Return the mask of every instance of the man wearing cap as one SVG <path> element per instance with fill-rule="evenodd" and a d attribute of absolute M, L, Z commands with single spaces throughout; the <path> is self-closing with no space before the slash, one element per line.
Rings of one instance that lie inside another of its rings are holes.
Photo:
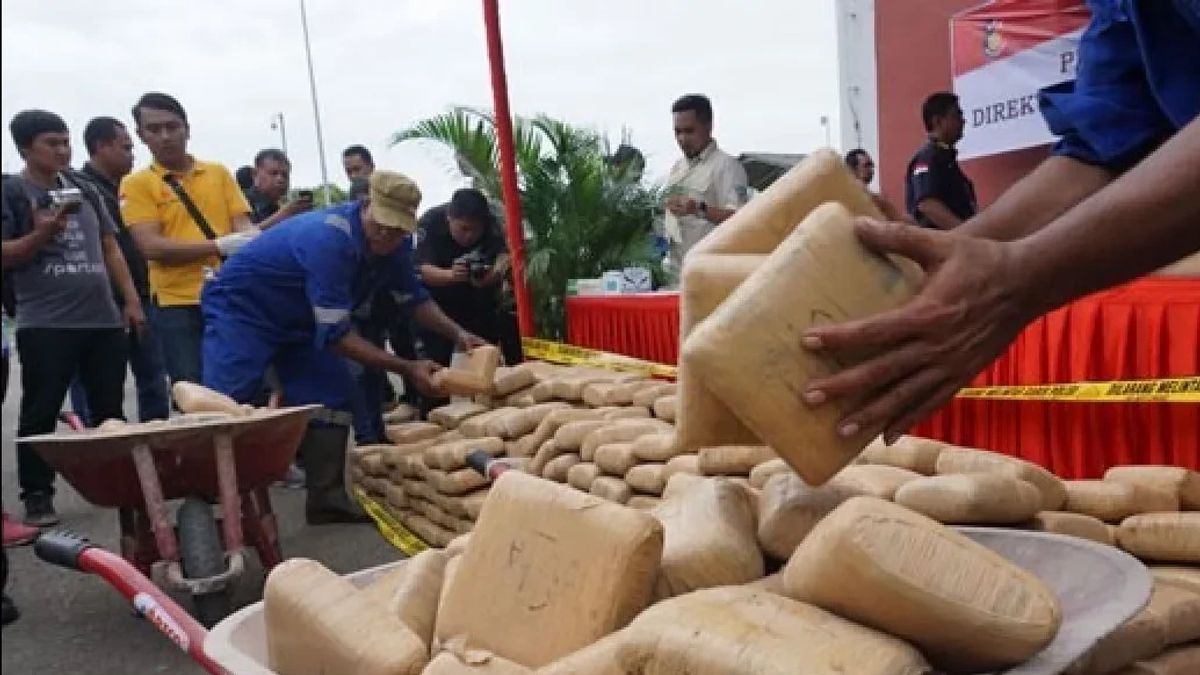
<path fill-rule="evenodd" d="M 343 490 L 343 466 L 349 426 L 354 422 L 355 384 L 345 359 L 400 374 L 425 394 L 437 394 L 430 378 L 438 364 L 398 358 L 371 344 L 351 329 L 351 312 L 361 299 L 378 292 L 389 292 L 424 327 L 470 348 L 484 343 L 447 317 L 430 297 L 413 270 L 411 233 L 416 229 L 415 213 L 422 195 L 414 182 L 399 173 L 378 170 L 370 178 L 367 197 L 294 217 L 271 228 L 230 257 L 204 291 L 201 302 L 206 325 L 203 346 L 203 384 L 240 402 L 250 402 L 258 392 L 268 365 L 276 368 L 285 405 L 321 404 L 329 412 L 311 425 L 299 452 L 308 480 L 307 520 L 311 524 L 346 521 L 354 511 Z"/>

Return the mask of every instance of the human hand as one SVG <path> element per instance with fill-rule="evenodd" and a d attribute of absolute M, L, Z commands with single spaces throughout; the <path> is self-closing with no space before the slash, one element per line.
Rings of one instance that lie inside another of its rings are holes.
<path fill-rule="evenodd" d="M 126 326 L 139 338 L 143 338 L 147 320 L 143 307 L 140 302 L 135 300 L 133 303 L 127 302 L 123 309 L 123 318 Z"/>
<path fill-rule="evenodd" d="M 815 351 L 838 353 L 877 353 L 874 357 L 829 376 L 809 381 L 804 394 L 805 403 L 814 406 L 847 396 L 866 396 L 863 403 L 839 422 L 838 434 L 850 437 L 865 428 L 881 428 L 889 443 L 951 398 L 1002 351 L 1028 322 L 1041 312 L 1020 260 L 1021 245 L 926 229 L 899 222 L 885 223 L 863 218 L 855 223 L 858 236 L 868 247 L 883 253 L 894 253 L 912 259 L 923 267 L 927 275 L 921 291 L 904 306 L 868 318 L 812 328 L 803 339 L 804 346 Z"/>
<path fill-rule="evenodd" d="M 665 206 L 669 212 L 676 216 L 682 216 L 687 215 L 686 206 L 687 199 L 680 195 L 674 195 L 667 198 L 665 202 Z"/>
<path fill-rule="evenodd" d="M 66 229 L 68 221 L 67 215 L 61 207 L 52 207 L 48 208 L 34 208 L 33 213 L 33 230 L 48 240 L 53 238 Z"/>
<path fill-rule="evenodd" d="M 411 382 L 418 392 L 425 396 L 438 397 L 445 396 L 440 390 L 435 380 L 434 374 L 442 369 L 441 365 L 429 360 L 414 360 L 407 362 L 407 367 L 402 374 L 407 381 Z"/>
<path fill-rule="evenodd" d="M 464 260 L 456 260 L 450 269 L 451 280 L 455 283 L 464 283 L 469 281 L 470 275 L 469 264 Z"/>
<path fill-rule="evenodd" d="M 302 196 L 286 203 L 282 208 L 288 218 L 289 217 L 310 211 L 313 207 L 313 199 Z"/>
<path fill-rule="evenodd" d="M 464 350 L 469 351 L 477 347 L 484 346 L 488 344 L 485 340 L 467 331 L 463 330 L 459 333 L 457 341 L 459 346 Z"/>
<path fill-rule="evenodd" d="M 221 256 L 228 257 L 235 253 L 259 235 L 260 231 L 255 229 L 237 232 L 217 238 L 214 242 Z"/>

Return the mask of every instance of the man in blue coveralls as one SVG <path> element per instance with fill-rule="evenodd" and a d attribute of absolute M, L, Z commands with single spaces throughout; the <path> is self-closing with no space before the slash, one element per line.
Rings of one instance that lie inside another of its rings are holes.
<path fill-rule="evenodd" d="M 307 474 L 306 518 L 311 525 L 359 518 L 343 489 L 343 470 L 349 423 L 354 422 L 357 391 L 346 358 L 367 366 L 398 373 L 424 394 L 438 395 L 430 377 L 440 366 L 429 361 L 405 360 L 392 355 L 361 338 L 351 327 L 351 312 L 358 302 L 379 292 L 389 292 L 424 327 L 468 348 L 484 343 L 448 318 L 430 297 L 413 270 L 411 236 L 421 195 L 415 183 L 397 172 L 377 171 L 371 176 L 367 198 L 296 216 L 268 230 L 228 259 L 202 293 L 204 319 L 203 384 L 244 403 L 258 396 L 268 366 L 276 368 L 286 405 L 321 404 L 330 412 L 312 423 L 298 454 Z"/>

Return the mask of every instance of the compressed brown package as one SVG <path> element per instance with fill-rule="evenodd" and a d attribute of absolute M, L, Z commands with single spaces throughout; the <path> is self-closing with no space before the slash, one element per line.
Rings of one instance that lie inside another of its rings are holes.
<path fill-rule="evenodd" d="M 698 466 L 701 474 L 709 476 L 748 476 L 751 470 L 757 465 L 779 457 L 770 447 L 756 445 L 748 446 L 726 446 L 701 448 L 698 452 Z"/>
<path fill-rule="evenodd" d="M 692 454 L 681 454 L 673 457 L 666 462 L 664 469 L 664 480 L 669 482 L 672 476 L 678 473 L 683 473 L 700 476 L 699 461 L 698 455 Z"/>
<path fill-rule="evenodd" d="M 498 418 L 503 417 L 515 411 L 521 411 L 521 408 L 509 407 L 502 407 L 485 412 L 467 419 L 457 428 L 463 435 L 466 439 L 485 437 L 489 435 L 488 430 L 490 422 Z"/>
<path fill-rule="evenodd" d="M 670 395 L 675 395 L 678 386 L 674 383 L 657 381 L 650 381 L 650 384 L 642 384 L 631 397 L 632 405 L 642 407 L 651 408 L 654 402 L 659 398 Z"/>
<path fill-rule="evenodd" d="M 540 671 L 538 675 L 729 675 L 737 673 L 760 675 L 922 675 L 930 668 L 918 651 L 896 638 L 856 624 L 819 609 L 776 594 L 744 586 L 705 589 L 657 603 L 637 617 L 630 626 Z"/>
<path fill-rule="evenodd" d="M 638 419 L 619 419 L 597 428 L 586 434 L 580 444 L 580 454 L 584 461 L 594 461 L 594 454 L 597 448 L 603 445 L 611 443 L 619 443 L 632 441 L 644 435 L 662 433 L 673 430 L 668 423 L 655 419 Z"/>
<path fill-rule="evenodd" d="M 581 462 L 571 466 L 568 470 L 566 483 L 577 489 L 585 492 L 589 491 L 592 483 L 602 472 L 595 464 L 588 462 Z"/>
<path fill-rule="evenodd" d="M 1166 645 L 1173 646 L 1200 640 L 1200 594 L 1171 583 L 1155 580 L 1151 597 L 1147 609 L 1162 618 L 1166 627 Z"/>
<path fill-rule="evenodd" d="M 653 405 L 653 410 L 655 417 L 672 423 L 676 421 L 677 411 L 677 396 L 673 395 L 658 398 Z"/>
<path fill-rule="evenodd" d="M 882 464 L 854 464 L 846 467 L 832 478 L 828 484 L 842 486 L 864 494 L 887 500 L 893 499 L 897 490 L 902 486 L 923 476 L 922 475 L 904 468 Z"/>
<path fill-rule="evenodd" d="M 627 507 L 648 511 L 656 508 L 664 501 L 660 498 L 646 495 L 633 494 L 626 503 Z"/>
<path fill-rule="evenodd" d="M 1082 514 L 1058 511 L 1044 511 L 1038 513 L 1028 525 L 1030 529 L 1078 537 L 1113 546 L 1116 544 L 1108 525 L 1093 517 Z"/>
<path fill-rule="evenodd" d="M 647 495 L 661 495 L 666 483 L 664 476 L 665 463 L 648 463 L 631 466 L 624 475 L 624 480 L 635 492 Z"/>
<path fill-rule="evenodd" d="M 792 469 L 787 464 L 784 460 L 776 457 L 767 461 L 757 464 L 749 473 L 749 482 L 752 487 L 761 489 L 770 478 L 775 475 L 781 473 L 793 473 Z"/>
<path fill-rule="evenodd" d="M 427 467 L 440 469 L 444 471 L 452 471 L 466 467 L 466 457 L 474 451 L 482 451 L 494 457 L 502 455 L 505 448 L 504 441 L 497 437 L 483 437 L 477 438 L 463 439 L 431 446 L 424 451 L 425 463 Z"/>
<path fill-rule="evenodd" d="M 1029 482 L 1041 493 L 1042 499 L 1039 511 L 1062 510 L 1072 511 L 1073 509 L 1063 508 L 1067 498 L 1067 491 L 1063 481 L 1042 467 L 1022 459 L 985 450 L 949 446 L 942 449 L 938 456 L 936 467 L 938 474 L 984 473 L 994 473 L 1006 475 Z"/>
<path fill-rule="evenodd" d="M 397 445 L 402 445 L 440 436 L 446 431 L 442 426 L 431 422 L 410 422 L 387 426 L 386 435 L 391 442 Z"/>
<path fill-rule="evenodd" d="M 555 445 L 566 451 L 573 452 L 578 452 L 586 437 L 595 431 L 609 426 L 615 423 L 607 420 L 594 420 L 568 422 L 560 427 L 554 434 Z"/>
<path fill-rule="evenodd" d="M 665 432 L 645 435 L 631 441 L 634 454 L 639 460 L 646 462 L 665 462 L 671 458 L 683 453 L 678 444 L 675 431 Z"/>
<path fill-rule="evenodd" d="M 528 364 L 521 364 L 516 366 L 497 368 L 493 380 L 492 393 L 496 396 L 504 397 L 533 386 L 537 380 L 534 370 L 530 368 Z"/>
<path fill-rule="evenodd" d="M 899 487 L 894 494 L 894 502 L 943 523 L 950 524 L 1004 525 L 1027 522 L 1039 511 L 1042 503 L 1042 496 L 1031 483 L 999 473 L 964 473 L 932 476 L 922 476 Z"/>
<path fill-rule="evenodd" d="M 363 470 L 366 475 L 377 477 L 385 477 L 389 475 L 390 469 L 385 462 L 381 452 L 375 452 L 361 456 L 357 463 Z"/>
<path fill-rule="evenodd" d="M 389 484 L 386 490 L 386 502 L 396 509 L 402 509 L 409 508 L 409 500 L 403 488 L 399 485 L 393 484 Z"/>
<path fill-rule="evenodd" d="M 529 461 L 528 468 L 530 474 L 540 476 L 548 463 L 561 455 L 571 453 L 578 454 L 576 451 L 560 447 L 554 439 L 545 441 Z"/>
<path fill-rule="evenodd" d="M 755 512 L 747 491 L 729 482 L 720 479 L 703 481 L 682 492 L 678 497 L 664 502 L 651 512 L 663 524 L 664 536 L 661 569 L 655 589 L 657 598 L 670 597 L 709 587 L 747 583 L 764 575 L 764 562 L 756 544 L 755 531 Z"/>
<path fill-rule="evenodd" d="M 632 451 L 631 443 L 608 443 L 600 446 L 595 450 L 591 461 L 597 465 L 605 474 L 613 476 L 624 476 L 638 461 Z"/>
<path fill-rule="evenodd" d="M 1118 541 L 1121 548 L 1140 558 L 1165 562 L 1200 564 L 1200 512 L 1179 512 L 1175 513 L 1148 513 L 1131 516 L 1121 522 L 1118 532 Z"/>
<path fill-rule="evenodd" d="M 361 675 L 417 675 L 428 662 L 428 646 L 385 606 L 364 595 L 348 581 L 311 560 L 292 558 L 278 565 L 268 575 L 264 590 L 264 610 L 269 668 L 280 675 L 323 675 L 327 673 L 355 673 Z"/>
<path fill-rule="evenodd" d="M 600 475 L 593 480 L 589 490 L 591 494 L 618 504 L 625 504 L 632 496 L 632 489 L 621 478 L 610 476 Z"/>
<path fill-rule="evenodd" d="M 1135 483 L 1162 490 L 1175 494 L 1182 510 L 1200 510 L 1200 472 L 1177 466 L 1160 466 L 1141 465 L 1137 466 L 1117 466 L 1109 468 L 1104 475 L 1104 479 L 1110 481 Z"/>
<path fill-rule="evenodd" d="M 923 475 L 932 475 L 936 473 L 937 462 L 941 451 L 949 445 L 938 440 L 912 436 L 903 436 L 890 446 L 886 445 L 881 438 L 876 438 L 864 449 L 859 458 L 864 463 L 871 465 L 887 465 L 905 469 Z"/>
<path fill-rule="evenodd" d="M 868 392 L 812 407 L 800 398 L 810 380 L 835 372 L 874 354 L 835 357 L 806 349 L 802 343 L 805 332 L 814 325 L 851 320 L 889 310 L 909 300 L 919 287 L 919 270 L 866 250 L 854 231 L 851 212 L 837 202 L 818 206 L 741 286 L 685 339 L 681 359 L 683 369 L 696 369 L 705 387 L 723 401 L 764 444 L 775 449 L 809 484 L 821 484 L 852 461 L 882 429 L 882 422 L 846 438 L 836 432 L 842 418 L 862 403 Z"/>
<path fill-rule="evenodd" d="M 1155 580 L 1180 586 L 1200 595 L 1200 567 L 1195 567 L 1164 565 L 1153 565 L 1149 568 Z"/>
<path fill-rule="evenodd" d="M 501 357 L 498 348 L 490 345 L 486 345 L 473 348 L 467 355 L 460 367 L 444 368 L 433 374 L 433 384 L 439 391 L 452 396 L 472 396 L 491 393 L 495 376 Z"/>
<path fill-rule="evenodd" d="M 521 437 L 533 432 L 542 421 L 551 413 L 557 410 L 567 410 L 571 409 L 569 404 L 562 402 L 549 402 L 532 405 L 509 413 L 509 414 L 492 418 L 487 425 L 485 430 L 489 435 L 496 436 L 509 440 Z"/>
<path fill-rule="evenodd" d="M 1093 647 L 1063 671 L 1068 675 L 1109 675 L 1137 661 L 1153 657 L 1163 652 L 1166 646 L 1166 623 L 1161 616 L 1147 607 L 1104 637 Z"/>
<path fill-rule="evenodd" d="M 700 322 L 706 318 L 756 269 L 766 260 L 766 255 L 699 255 L 692 252 L 685 259 L 682 272 L 680 294 L 680 332 L 681 344 Z M 676 421 L 679 429 L 679 447 L 693 453 L 701 447 L 733 443 L 756 443 L 757 439 L 725 404 L 706 387 L 697 373 L 683 366 L 678 372 Z M 652 405 L 653 401 L 645 402 L 645 398 L 635 397 L 635 403 Z"/>
<path fill-rule="evenodd" d="M 488 495 L 489 489 L 483 488 L 469 493 L 461 497 L 461 503 L 466 514 L 466 517 L 472 520 L 477 520 Z"/>
<path fill-rule="evenodd" d="M 937 667 L 950 672 L 988 672 L 1023 662 L 1045 647 L 1058 631 L 1062 615 L 1055 595 L 1038 578 L 960 533 L 901 506 L 872 497 L 852 497 L 819 522 L 797 548 L 783 571 L 787 595 L 912 642 Z"/>
<path fill-rule="evenodd" d="M 427 417 L 429 421 L 438 424 L 447 429 L 456 429 L 464 420 L 490 410 L 487 406 L 470 401 L 455 401 L 429 411 Z"/>
<path fill-rule="evenodd" d="M 427 477 L 427 481 L 441 494 L 459 496 L 483 487 L 488 484 L 488 479 L 472 469 L 461 469 L 449 472 L 433 469 L 429 469 Z"/>
<path fill-rule="evenodd" d="M 1136 512 L 1135 503 L 1137 489 L 1134 484 L 1100 480 L 1069 480 L 1063 482 L 1068 495 L 1062 510 L 1089 515 L 1106 522 L 1118 522 Z"/>
<path fill-rule="evenodd" d="M 401 458 L 411 455 L 422 453 L 427 449 L 439 444 L 461 439 L 461 435 L 456 432 L 449 432 L 440 436 L 402 445 L 391 445 L 385 446 L 381 453 L 384 462 L 389 468 L 394 469 L 398 466 Z"/>
<path fill-rule="evenodd" d="M 570 422 L 602 419 L 604 411 L 596 409 L 584 409 L 567 408 L 552 411 L 541 420 L 533 432 L 523 437 L 519 441 L 522 447 L 521 456 L 532 456 L 547 441 L 552 439 L 559 428 Z"/>
<path fill-rule="evenodd" d="M 541 475 L 548 480 L 558 483 L 566 483 L 568 473 L 571 467 L 581 462 L 579 455 L 575 453 L 569 453 L 558 456 L 546 463 Z"/>
<path fill-rule="evenodd" d="M 448 584 L 447 594 L 439 612 L 436 634 L 442 644 L 458 638 L 466 648 L 482 648 L 522 665 L 538 668 L 583 647 L 621 627 L 648 604 L 663 546 L 662 526 L 651 515 L 612 504 L 565 486 L 512 471 L 500 475 L 478 520 L 468 548 L 459 558 L 459 572 Z"/>
<path fill-rule="evenodd" d="M 403 573 L 394 585 L 389 608 L 398 615 L 401 621 L 428 646 L 432 641 L 438 603 L 443 581 L 443 576 L 446 564 L 452 556 L 443 550 L 429 549 L 419 553 L 402 565 Z"/>
<path fill-rule="evenodd" d="M 778 560 L 787 560 L 799 544 L 819 521 L 848 499 L 861 493 L 854 489 L 830 484 L 814 487 L 808 485 L 798 476 L 791 472 L 772 476 L 763 487 L 759 497 L 758 512 L 757 541 L 765 553 Z"/>
<path fill-rule="evenodd" d="M 171 389 L 172 397 L 181 412 L 190 414 L 205 413 L 224 413 L 234 417 L 244 417 L 253 412 L 253 407 L 249 410 L 228 396 L 195 383 L 184 381 L 180 381 L 173 384 Z"/>
<path fill-rule="evenodd" d="M 747 583 L 746 586 L 752 588 L 780 595 L 786 595 L 781 572 L 777 572 Z"/>

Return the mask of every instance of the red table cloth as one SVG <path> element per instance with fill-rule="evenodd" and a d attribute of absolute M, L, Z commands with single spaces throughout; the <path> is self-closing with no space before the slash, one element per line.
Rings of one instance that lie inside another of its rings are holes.
<path fill-rule="evenodd" d="M 1090 296 L 1039 319 L 1022 332 L 1006 352 L 976 379 L 975 385 L 1019 385 L 1188 376 L 1200 374 L 1200 277 L 1149 277 Z M 1127 463 L 1170 464 L 1200 469 L 1200 405 L 1181 403 L 1095 403 L 975 400 L 958 399 L 918 427 L 916 433 L 958 444 L 991 449 L 1032 460 L 1067 478 L 1099 477 L 1108 466 Z M 676 363 L 678 354 L 678 295 L 673 293 L 608 296 L 580 296 L 567 299 L 569 343 L 668 364 Z"/>

